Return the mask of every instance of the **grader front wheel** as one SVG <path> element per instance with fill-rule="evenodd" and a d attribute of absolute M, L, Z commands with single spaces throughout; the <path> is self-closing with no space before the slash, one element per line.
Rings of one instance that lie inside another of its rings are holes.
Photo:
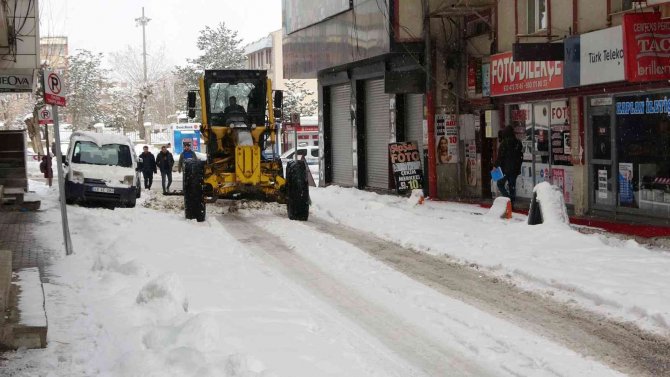
<path fill-rule="evenodd" d="M 185 215 L 186 219 L 195 219 L 199 222 L 205 221 L 206 213 L 206 206 L 203 193 L 204 162 L 196 160 L 187 160 L 184 167 L 183 186 Z"/>

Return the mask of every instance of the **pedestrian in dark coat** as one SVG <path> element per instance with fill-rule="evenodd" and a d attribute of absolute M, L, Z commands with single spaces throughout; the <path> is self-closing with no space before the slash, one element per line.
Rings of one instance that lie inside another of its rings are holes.
<path fill-rule="evenodd" d="M 153 174 L 157 172 L 157 167 L 155 158 L 153 154 L 149 151 L 148 146 L 143 146 L 143 153 L 139 156 L 142 160 L 142 171 L 144 179 L 144 183 L 145 189 L 150 190 L 152 185 L 153 178 Z"/>
<path fill-rule="evenodd" d="M 499 190 L 503 196 L 510 198 L 513 205 L 516 198 L 516 180 L 521 171 L 521 167 L 523 160 L 523 146 L 516 136 L 513 127 L 508 125 L 503 131 L 502 140 L 498 152 L 495 166 L 500 168 L 505 176 L 496 182 Z"/>
<path fill-rule="evenodd" d="M 161 151 L 157 154 L 156 159 L 156 164 L 161 172 L 161 181 L 162 185 L 163 193 L 167 193 L 169 191 L 172 180 L 172 170 L 174 163 L 174 159 L 172 154 L 168 151 L 166 146 L 162 146 Z M 166 177 L 167 179 L 167 186 L 166 183 Z"/>

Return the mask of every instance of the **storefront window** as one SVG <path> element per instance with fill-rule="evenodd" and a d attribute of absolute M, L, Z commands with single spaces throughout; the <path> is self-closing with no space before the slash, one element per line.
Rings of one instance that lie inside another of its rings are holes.
<path fill-rule="evenodd" d="M 670 100 L 667 94 L 632 96 L 620 97 L 616 99 L 616 142 L 618 165 L 618 203 L 619 207 L 640 208 L 653 214 L 666 217 L 670 216 Z"/>
<path fill-rule="evenodd" d="M 513 127 L 517 136 L 522 142 L 524 149 L 524 161 L 522 165 L 521 173 L 517 181 L 517 196 L 528 198 L 532 197 L 533 188 L 536 184 L 547 181 L 557 186 L 563 191 L 566 203 L 571 204 L 574 178 L 571 161 L 571 147 L 568 101 L 543 102 L 509 105 L 506 112 L 507 118 L 507 123 Z"/>

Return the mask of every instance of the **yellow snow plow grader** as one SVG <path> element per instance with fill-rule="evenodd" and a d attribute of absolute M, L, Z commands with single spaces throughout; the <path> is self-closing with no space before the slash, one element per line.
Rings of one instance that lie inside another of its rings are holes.
<path fill-rule="evenodd" d="M 282 163 L 276 148 L 276 120 L 281 117 L 282 91 L 272 91 L 272 84 L 264 70 L 207 70 L 199 80 L 199 91 L 188 92 L 188 103 L 189 117 L 194 118 L 197 98 L 199 92 L 202 123 L 201 129 L 207 153 L 207 161 L 200 161 L 196 158 L 186 160 L 184 166 L 183 189 L 186 218 L 204 222 L 206 214 L 206 203 L 214 203 L 218 199 L 237 199 L 250 198 L 287 204 L 288 217 L 293 220 L 307 221 L 310 203 L 306 163 L 301 160 L 289 161 L 284 178 Z"/>

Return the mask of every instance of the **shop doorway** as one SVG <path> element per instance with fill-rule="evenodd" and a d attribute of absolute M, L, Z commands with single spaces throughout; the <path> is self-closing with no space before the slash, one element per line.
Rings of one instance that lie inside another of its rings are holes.
<path fill-rule="evenodd" d="M 614 152 L 615 148 L 614 143 L 615 139 L 613 123 L 613 114 L 610 106 L 596 106 L 590 108 L 589 114 L 588 125 L 589 139 L 591 142 L 589 157 L 589 168 L 590 182 L 589 197 L 592 208 L 601 210 L 614 211 L 616 204 L 616 194 L 615 166 L 616 160 Z"/>

